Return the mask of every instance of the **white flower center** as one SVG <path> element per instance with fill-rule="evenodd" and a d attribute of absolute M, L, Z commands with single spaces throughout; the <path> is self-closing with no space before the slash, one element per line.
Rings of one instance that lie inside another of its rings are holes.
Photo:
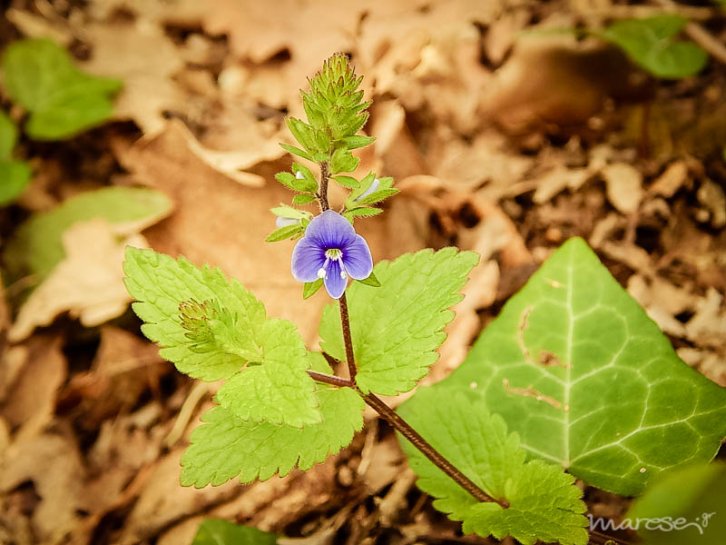
<path fill-rule="evenodd" d="M 329 249 L 325 251 L 326 258 L 323 265 L 317 272 L 318 278 L 325 279 L 327 276 L 327 271 L 330 261 L 342 261 L 343 256 L 343 252 L 339 249 Z M 341 265 L 341 271 L 340 276 L 344 279 L 348 277 L 343 267 Z"/>

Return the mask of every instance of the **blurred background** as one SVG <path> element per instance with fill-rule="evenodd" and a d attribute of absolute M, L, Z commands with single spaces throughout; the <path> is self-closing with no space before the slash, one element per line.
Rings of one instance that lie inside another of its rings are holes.
<path fill-rule="evenodd" d="M 726 13 L 722 2 L 582 0 L 273 0 L 13 0 L 0 3 L 0 241 L 2 248 L 0 402 L 0 544 L 191 544 L 200 521 L 212 515 L 288 535 L 287 543 L 495 543 L 479 538 L 466 538 L 417 491 L 391 431 L 369 414 L 368 426 L 349 448 L 310 471 L 245 487 L 235 483 L 199 490 L 179 487 L 179 455 L 214 389 L 183 377 L 142 337 L 121 278 L 122 249 L 129 243 L 220 267 L 263 299 L 269 314 L 294 320 L 312 347 L 326 296 L 321 292 L 306 302 L 288 269 L 292 242 L 264 243 L 275 224 L 269 209 L 291 197 L 272 177 L 292 162 L 278 142 L 291 142 L 284 116 L 302 114 L 299 91 L 333 52 L 348 53 L 373 104 L 365 132 L 378 140 L 361 154 L 360 176 L 371 170 L 394 178 L 400 191 L 381 216 L 357 223 L 378 261 L 420 248 L 456 245 L 482 254 L 429 381 L 441 379 L 461 362 L 471 342 L 550 252 L 572 236 L 584 236 L 613 274 L 668 335 L 682 360 L 726 387 L 726 161 Z M 603 494 L 587 497 L 590 510 L 602 517 L 622 512 L 624 499 Z"/>

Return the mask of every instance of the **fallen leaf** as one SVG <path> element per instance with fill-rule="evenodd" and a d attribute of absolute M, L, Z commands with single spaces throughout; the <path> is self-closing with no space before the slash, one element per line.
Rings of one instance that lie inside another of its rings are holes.
<path fill-rule="evenodd" d="M 708 346 L 716 348 L 723 347 L 723 339 L 726 338 L 726 311 L 722 310 L 723 295 L 713 288 L 709 288 L 705 297 L 700 300 L 696 303 L 696 312 L 692 318 L 686 323 L 686 330 L 688 338 L 695 342 L 700 346 Z"/>
<path fill-rule="evenodd" d="M 42 284 L 34 290 L 22 306 L 7 336 L 11 342 L 18 342 L 28 337 L 36 327 L 48 325 L 61 313 L 68 312 L 73 317 L 79 318 L 82 324 L 87 327 L 98 325 L 125 312 L 130 299 L 123 283 L 122 263 L 126 244 L 143 248 L 147 245 L 141 235 L 134 235 L 120 242 L 111 225 L 104 220 L 97 219 L 75 224 L 63 234 L 63 244 L 66 256 L 52 271 Z"/>
<path fill-rule="evenodd" d="M 630 214 L 635 212 L 638 208 L 643 197 L 642 180 L 642 176 L 641 172 L 629 164 L 623 163 L 614 163 L 606 166 L 602 169 L 601 173 L 606 183 L 606 192 L 608 199 L 617 210 L 624 214 Z"/>
<path fill-rule="evenodd" d="M 685 161 L 677 160 L 669 165 L 666 169 L 654 182 L 648 189 L 648 194 L 659 195 L 668 198 L 672 197 L 687 181 L 688 177 L 688 168 Z"/>

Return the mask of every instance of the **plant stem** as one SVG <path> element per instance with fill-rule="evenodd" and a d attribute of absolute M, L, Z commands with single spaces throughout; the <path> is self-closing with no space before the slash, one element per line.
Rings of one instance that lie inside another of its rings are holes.
<path fill-rule="evenodd" d="M 475 498 L 481 502 L 496 502 L 504 508 L 510 507 L 506 500 L 498 500 L 490 496 L 477 485 L 455 467 L 445 458 L 413 428 L 399 415 L 382 400 L 370 392 L 369 394 L 361 394 L 365 402 L 371 407 L 393 427 L 407 439 L 433 463 Z"/>
<path fill-rule="evenodd" d="M 354 353 L 346 294 L 344 292 L 339 301 L 340 314 L 346 357 L 350 378 L 346 379 L 309 370 L 308 374 L 315 380 L 332 386 L 353 388 L 362 398 L 373 409 L 395 429 L 408 440 L 434 464 L 476 499 L 481 502 L 494 502 L 505 508 L 510 507 L 506 501 L 494 499 L 454 466 L 399 415 L 381 399 L 371 393 L 366 394 L 361 391 L 356 382 L 357 370 Z M 320 208 L 323 212 L 329 209 L 327 194 L 329 179 L 329 164 L 324 160 L 320 165 L 321 174 L 318 197 Z M 331 356 L 324 354 L 327 361 L 335 360 Z"/>
<path fill-rule="evenodd" d="M 349 371 L 350 381 L 355 384 L 357 372 L 354 355 L 350 325 L 349 315 L 347 303 L 346 295 L 344 292 L 339 300 L 339 304 L 343 336 L 345 345 L 346 359 Z"/>
<path fill-rule="evenodd" d="M 329 166 L 327 161 L 322 161 L 320 164 L 321 174 L 319 188 L 319 193 L 318 198 L 320 206 L 322 213 L 329 209 L 328 197 L 327 196 L 329 180 Z"/>

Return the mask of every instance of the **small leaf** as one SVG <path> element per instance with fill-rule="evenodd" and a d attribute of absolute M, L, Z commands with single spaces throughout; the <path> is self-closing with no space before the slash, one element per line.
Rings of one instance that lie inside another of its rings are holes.
<path fill-rule="evenodd" d="M 0 207 L 9 204 L 16 200 L 23 192 L 29 183 L 32 173 L 29 165 L 21 161 L 5 160 L 0 160 Z"/>
<path fill-rule="evenodd" d="M 218 406 L 212 408 L 202 416 L 202 424 L 191 434 L 191 444 L 182 457 L 182 485 L 200 488 L 210 484 L 218 486 L 237 476 L 245 484 L 257 479 L 266 480 L 277 474 L 285 476 L 296 467 L 305 470 L 335 454 L 350 443 L 355 432 L 361 430 L 363 423 L 362 415 L 364 404 L 360 396 L 350 388 L 334 388 L 318 385 L 318 395 L 322 417 L 322 422 L 301 428 L 240 420 L 225 408 Z"/>
<path fill-rule="evenodd" d="M 376 204 L 380 202 L 393 195 L 397 194 L 400 190 L 393 188 L 389 189 L 386 189 L 375 191 L 365 197 L 359 198 L 356 202 L 362 205 Z"/>
<path fill-rule="evenodd" d="M 309 204 L 315 201 L 316 199 L 315 195 L 305 194 L 300 194 L 293 197 L 292 202 L 295 205 L 304 205 Z"/>
<path fill-rule="evenodd" d="M 287 124 L 290 131 L 295 138 L 302 146 L 305 150 L 309 151 L 318 150 L 314 138 L 314 131 L 309 125 L 296 118 L 288 117 L 287 120 Z"/>
<path fill-rule="evenodd" d="M 62 235 L 69 227 L 78 222 L 99 218 L 104 219 L 114 225 L 114 229 L 120 234 L 134 233 L 159 221 L 171 212 L 172 202 L 163 192 L 147 188 L 110 187 L 82 193 L 65 201 L 52 210 L 34 214 L 20 226 L 8 243 L 4 253 L 4 260 L 11 278 L 18 278 L 25 275 L 32 275 L 39 281 L 46 277 L 51 271 L 65 256 L 61 240 Z"/>
<path fill-rule="evenodd" d="M 2 60 L 5 87 L 10 97 L 32 113 L 26 127 L 27 135 L 40 140 L 53 140 L 71 137 L 87 129 L 101 124 L 111 116 L 113 108 L 111 98 L 121 87 L 121 81 L 88 75 L 75 67 L 67 51 L 48 39 L 29 39 L 13 42 L 8 46 Z"/>
<path fill-rule="evenodd" d="M 599 34 L 601 38 L 618 46 L 637 64 L 657 77 L 671 79 L 678 79 L 694 75 L 704 67 L 708 59 L 708 54 L 695 43 L 675 40 L 678 34 L 687 23 L 686 19 L 678 15 L 668 14 L 648 18 L 623 20 L 614 23 Z"/>
<path fill-rule="evenodd" d="M 271 211 L 274 215 L 278 217 L 291 219 L 298 220 L 309 220 L 312 215 L 308 212 L 299 210 L 295 208 L 291 207 L 287 205 L 282 204 L 279 206 L 271 209 Z"/>
<path fill-rule="evenodd" d="M 317 185 L 311 187 L 311 186 L 308 180 L 298 178 L 289 172 L 280 172 L 275 175 L 275 179 L 283 185 L 294 191 L 301 192 L 313 191 L 317 189 Z"/>
<path fill-rule="evenodd" d="M 234 524 L 225 520 L 217 519 L 205 519 L 200 525 L 194 538 L 192 545 L 277 545 L 277 539 L 275 535 L 271 533 L 263 532 L 252 527 Z"/>
<path fill-rule="evenodd" d="M 382 287 L 375 288 L 356 281 L 348 288 L 347 294 L 354 347 L 358 368 L 357 382 L 363 393 L 372 392 L 384 395 L 395 395 L 412 389 L 438 357 L 436 351 L 445 338 L 444 328 L 455 316 L 449 309 L 462 299 L 461 290 L 471 269 L 476 265 L 479 256 L 472 252 L 461 252 L 454 248 L 446 248 L 437 252 L 427 250 L 401 256 L 393 262 L 383 261 L 375 267 L 374 272 Z M 324 311 L 320 330 L 323 350 L 340 360 L 344 359 L 345 352 L 342 342 L 342 333 L 336 305 L 329 305 Z"/>
<path fill-rule="evenodd" d="M 356 217 L 372 217 L 380 214 L 384 211 L 380 208 L 366 207 L 359 207 L 351 209 L 345 211 L 343 215 L 348 219 L 351 220 Z"/>
<path fill-rule="evenodd" d="M 350 176 L 340 175 L 332 177 L 336 182 L 342 186 L 348 188 L 354 188 L 352 189 L 359 188 L 360 182 L 354 178 Z"/>
<path fill-rule="evenodd" d="M 530 279 L 523 289 L 509 300 L 498 317 L 488 325 L 461 366 L 440 385 L 468 388 L 485 400 L 490 411 L 496 411 L 521 438 L 523 447 L 533 456 L 557 463 L 593 486 L 624 495 L 639 495 L 650 478 L 667 468 L 712 460 L 726 434 L 726 391 L 682 362 L 658 327 L 616 281 L 582 239 L 573 238 L 556 251 Z"/>
<path fill-rule="evenodd" d="M 344 148 L 339 148 L 334 152 L 330 162 L 330 169 L 332 174 L 336 174 L 340 172 L 352 172 L 358 167 L 359 159 L 353 156 L 350 151 Z"/>
<path fill-rule="evenodd" d="M 17 140 L 17 128 L 11 119 L 0 109 L 0 161 L 9 160 L 12 152 Z M 0 184 L 2 184 L 4 178 L 0 177 Z"/>
<path fill-rule="evenodd" d="M 307 299 L 313 296 L 323 285 L 323 279 L 319 279 L 312 282 L 308 282 L 304 283 L 303 290 L 303 299 Z"/>
<path fill-rule="evenodd" d="M 346 137 L 341 140 L 349 150 L 360 148 L 367 146 L 373 143 L 376 138 L 372 136 L 356 135 L 352 136 Z"/>
<path fill-rule="evenodd" d="M 287 225 L 277 229 L 267 236 L 265 240 L 267 242 L 276 242 L 299 237 L 304 231 L 304 226 L 300 223 L 291 225 Z"/>
<path fill-rule="evenodd" d="M 480 503 L 407 441 L 400 438 L 410 465 L 419 478 L 418 487 L 435 497 L 434 507 L 448 514 L 451 519 L 462 521 L 464 533 L 475 533 L 485 537 L 491 535 L 500 539 L 510 535 L 525 545 L 531 545 L 538 541 L 568 545 L 584 545 L 588 542 L 587 519 L 583 516 L 586 506 L 581 499 L 582 493 L 574 483 L 574 478 L 555 466 L 537 460 L 525 462 L 526 452 L 521 448 L 517 434 L 508 434 L 504 421 L 497 415 L 490 415 L 483 400 L 466 395 L 461 389 L 421 388 L 397 410 L 436 450 L 488 494 L 498 500 L 504 500 L 510 505 L 506 509 L 496 503 Z"/>
<path fill-rule="evenodd" d="M 289 153 L 303 158 L 312 161 L 314 160 L 310 154 L 303 150 L 297 147 L 284 143 L 278 144 L 285 150 Z"/>

